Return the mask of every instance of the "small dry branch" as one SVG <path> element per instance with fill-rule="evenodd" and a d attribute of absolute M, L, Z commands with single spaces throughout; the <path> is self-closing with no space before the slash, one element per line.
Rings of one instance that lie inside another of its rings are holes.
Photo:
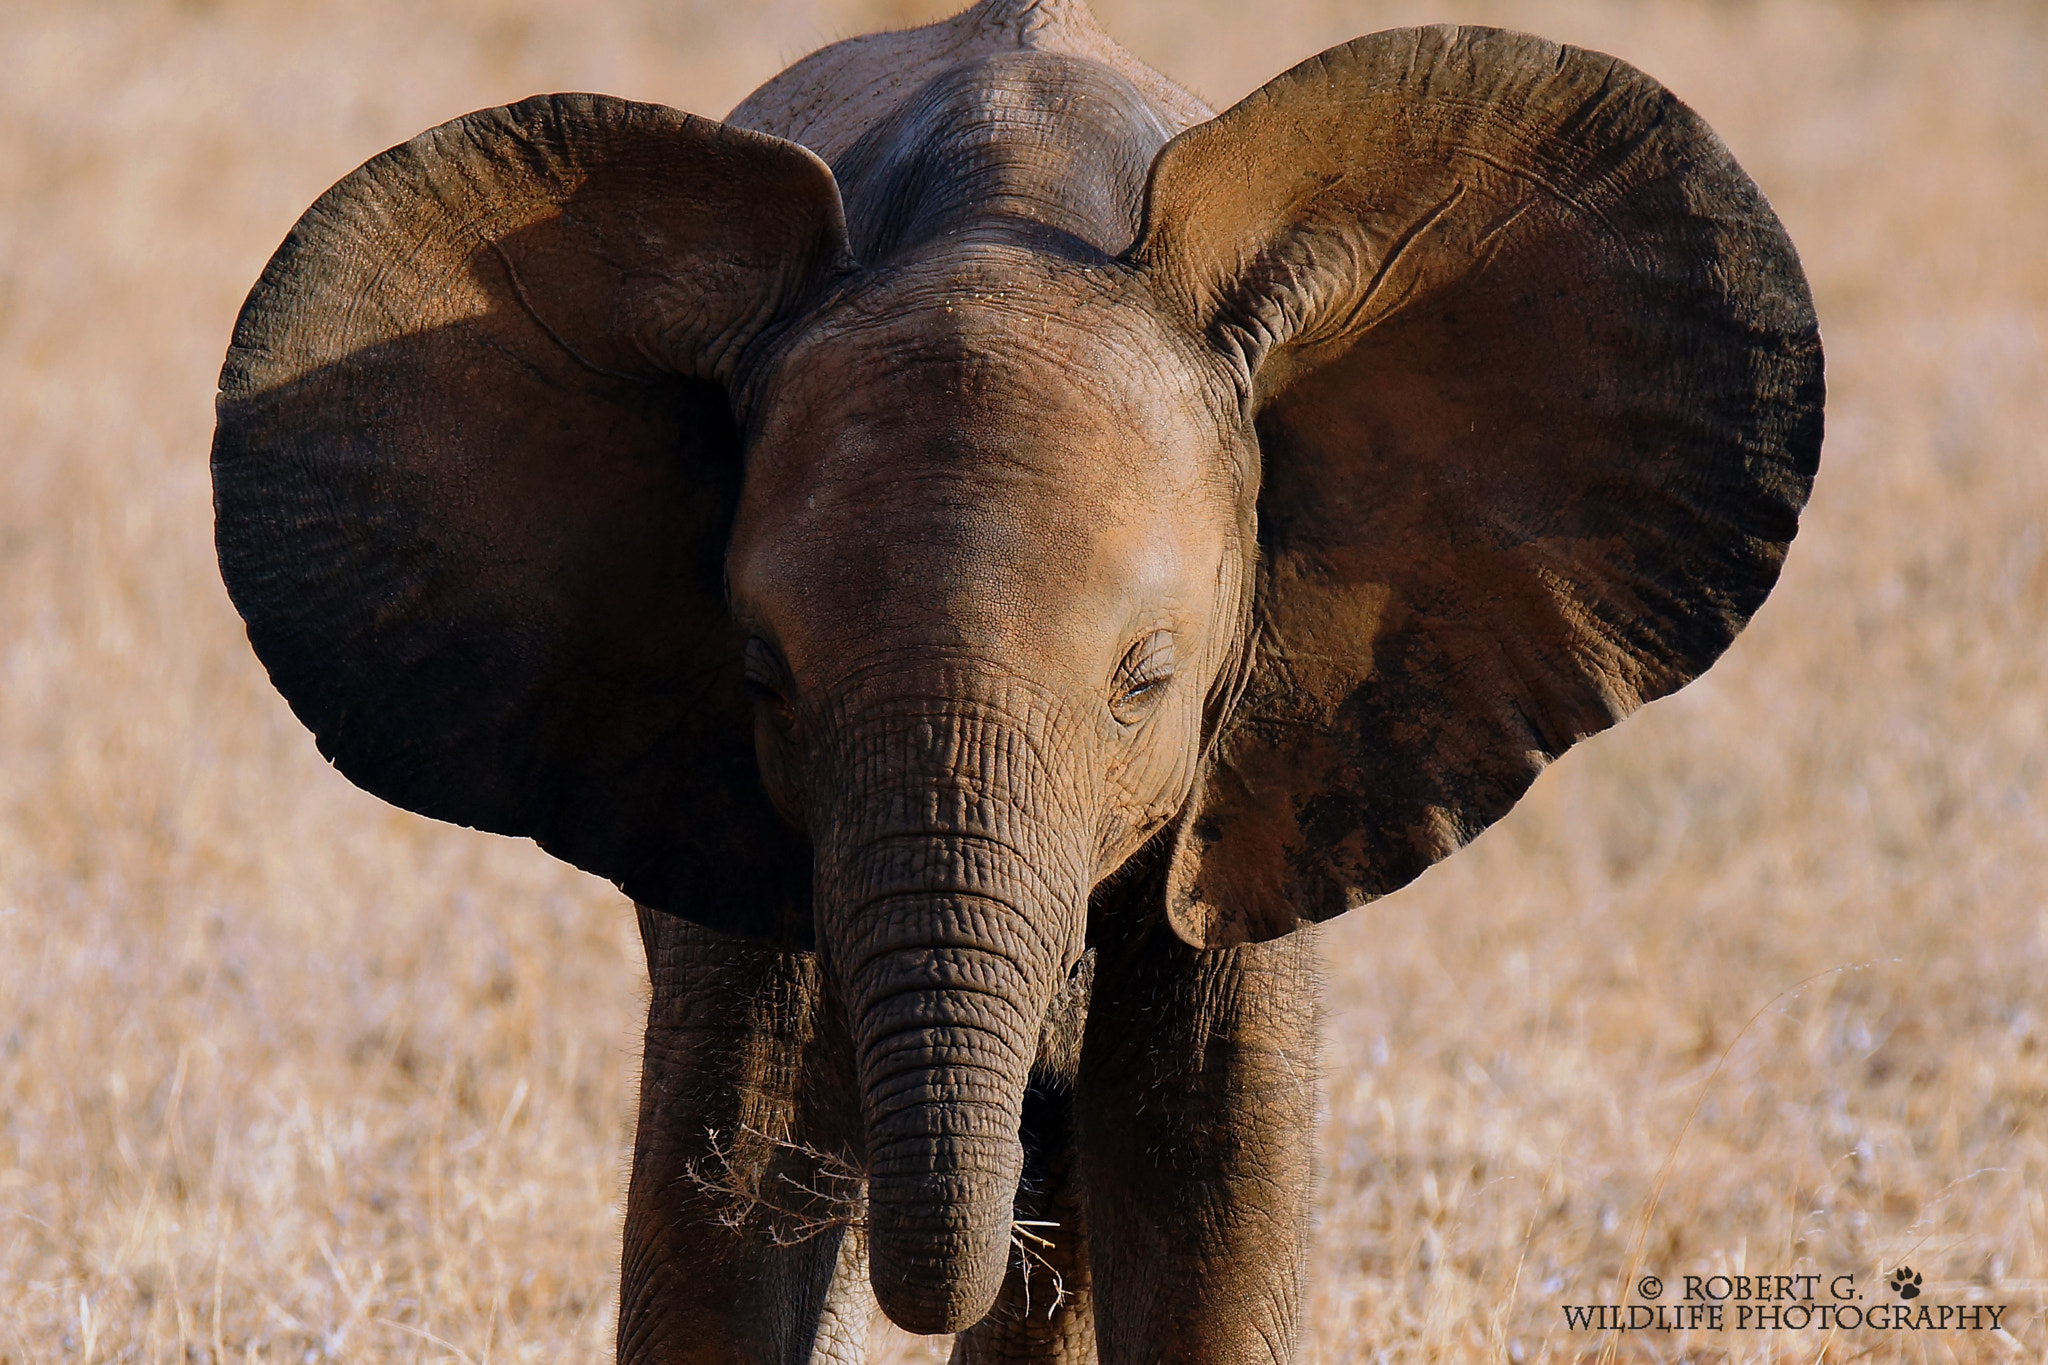
<path fill-rule="evenodd" d="M 758 1217 L 772 1245 L 796 1246 L 834 1229 L 865 1226 L 867 1174 L 845 1157 L 771 1135 L 743 1123 L 730 1136 L 713 1127 L 706 1130 L 708 1158 L 685 1165 L 686 1179 L 718 1203 L 720 1224 L 737 1231 Z M 1030 1313 L 1032 1276 L 1040 1271 L 1051 1280 L 1051 1299 L 1045 1313 L 1049 1319 L 1068 1298 L 1063 1277 L 1046 1253 L 1056 1245 L 1044 1231 L 1060 1227 L 1056 1221 L 1015 1219 L 1009 1232 L 1024 1292 L 1024 1312 Z M 792 1157 L 801 1171 L 776 1168 Z"/>
<path fill-rule="evenodd" d="M 1063 1278 L 1054 1264 L 1044 1253 L 1055 1247 L 1050 1238 L 1033 1229 L 1053 1229 L 1061 1226 L 1054 1220 L 1018 1220 L 1011 1222 L 1011 1242 L 1017 1253 L 1017 1260 L 1024 1296 L 1023 1312 L 1028 1316 L 1031 1308 L 1031 1281 L 1035 1266 L 1042 1269 L 1051 1278 L 1052 1300 L 1045 1311 L 1048 1321 L 1068 1297 Z"/>
<path fill-rule="evenodd" d="M 720 1223 L 737 1231 L 758 1217 L 773 1245 L 790 1246 L 806 1242 L 832 1229 L 862 1224 L 866 1205 L 866 1174 L 846 1158 L 741 1125 L 730 1138 L 715 1128 L 707 1129 L 708 1159 L 687 1163 L 685 1175 L 698 1189 L 718 1202 Z"/>

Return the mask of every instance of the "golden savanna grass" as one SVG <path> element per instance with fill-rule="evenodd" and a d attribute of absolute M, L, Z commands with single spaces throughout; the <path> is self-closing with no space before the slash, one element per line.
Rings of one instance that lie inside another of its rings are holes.
<path fill-rule="evenodd" d="M 2048 19 L 2040 7 L 1832 0 L 1100 2 L 1102 21 L 1132 49 L 1221 105 L 1309 53 L 1369 29 L 1448 18 L 1520 27 L 1619 54 L 1671 84 L 1718 128 L 1773 199 L 1805 256 L 1828 343 L 1831 398 L 1823 472 L 1778 594 L 1707 679 L 1559 762 L 1509 820 L 1417 884 L 1329 929 L 1326 1174 L 1307 1315 L 1309 1360 L 1972 1361 L 2048 1356 L 2048 449 Z M 213 569 L 206 459 L 214 378 L 240 298 L 301 208 L 361 159 L 444 118 L 540 90 L 595 89 L 717 114 L 786 61 L 833 36 L 936 15 L 939 4 L 578 0 L 112 3 L 15 0 L 0 8 L 0 1361 L 551 1361 L 608 1357 L 643 974 L 628 909 L 611 889 L 520 845 L 396 813 L 327 770 L 252 658 Z M 1565 1329 L 1562 1304 L 1638 1301 L 1626 1278 L 1723 1272 L 1851 1274 L 1869 1304 L 1901 1262 L 1920 1270 L 1931 1302 L 2007 1304 L 2002 1335 L 1795 1331 L 1602 1335 Z M 878 1334 L 878 1348 L 921 1359 L 934 1347 Z"/>

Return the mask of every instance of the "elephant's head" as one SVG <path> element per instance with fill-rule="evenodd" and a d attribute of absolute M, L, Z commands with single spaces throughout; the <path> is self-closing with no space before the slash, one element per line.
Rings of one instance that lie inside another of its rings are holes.
<path fill-rule="evenodd" d="M 1140 857 L 1149 912 L 1198 947 L 1265 939 L 1397 888 L 1507 810 L 1551 756 L 1697 674 L 1726 646 L 1772 585 L 1817 463 L 1822 398 L 1819 340 L 1797 259 L 1762 197 L 1700 121 L 1653 82 L 1612 60 L 1493 31 L 1413 30 L 1337 48 L 1133 163 L 1122 240 L 1097 245 L 1045 219 L 883 239 L 846 215 L 832 169 L 794 144 L 645 105 L 561 95 L 468 116 L 374 159 L 319 200 L 278 253 L 244 309 L 224 375 L 214 459 L 222 568 L 271 676 L 344 774 L 387 799 L 436 817 L 531 838 L 658 910 L 820 952 L 852 1019 L 865 1106 L 875 1289 L 894 1319 L 933 1332 L 976 1321 L 1000 1284 L 1019 1167 L 1019 1105 L 1047 1006 L 1084 950 L 1092 895 Z"/>

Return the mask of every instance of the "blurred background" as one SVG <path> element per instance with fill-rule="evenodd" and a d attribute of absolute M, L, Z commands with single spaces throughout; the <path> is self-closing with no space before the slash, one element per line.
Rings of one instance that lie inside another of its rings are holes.
<path fill-rule="evenodd" d="M 1720 131 L 1778 207 L 1810 271 L 1829 354 L 1829 436 L 1815 495 L 1776 596 L 1707 678 L 1555 764 L 1513 816 L 1416 885 L 1329 928 L 1326 1166 L 1305 1354 L 1310 1361 L 1535 1361 L 2022 1360 L 2048 1355 L 2048 538 L 2048 8 L 1906 0 L 1261 0 L 1098 0 L 1108 31 L 1219 108 L 1321 48 L 1373 29 L 1442 19 L 1508 25 L 1617 54 L 1670 84 Z M 608 1358 L 644 976 L 629 909 L 614 891 L 518 843 L 424 822 L 360 794 L 323 764 L 254 661 L 213 567 L 207 461 L 214 381 L 239 301 L 301 209 L 358 162 L 440 120 L 543 90 L 597 90 L 718 115 L 787 62 L 834 37 L 941 15 L 941 3 L 482 0 L 10 0 L 0 7 L 0 1361 L 546 1361 Z M 1928 1302 L 2009 1304 L 2000 1333 L 1598 1333 L 1566 1329 L 1562 1305 L 1635 1301 L 1634 1277 L 1724 1273 L 1852 1274 L 1868 1305 L 1902 1262 L 1922 1273 Z M 923 1360 L 944 1346 L 877 1332 L 877 1352 Z"/>

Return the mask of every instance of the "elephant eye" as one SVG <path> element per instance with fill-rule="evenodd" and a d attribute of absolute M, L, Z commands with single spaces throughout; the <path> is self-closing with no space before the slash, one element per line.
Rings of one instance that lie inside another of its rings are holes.
<path fill-rule="evenodd" d="M 1175 673 L 1174 641 L 1170 632 L 1161 629 L 1136 642 L 1126 653 L 1117 670 L 1110 701 L 1111 712 L 1120 723 L 1131 726 L 1144 718 L 1163 696 Z"/>
<path fill-rule="evenodd" d="M 758 699 L 776 709 L 779 715 L 786 716 L 792 711 L 788 696 L 788 669 L 777 650 L 760 637 L 750 637 L 747 642 L 743 654 L 745 682 Z"/>

